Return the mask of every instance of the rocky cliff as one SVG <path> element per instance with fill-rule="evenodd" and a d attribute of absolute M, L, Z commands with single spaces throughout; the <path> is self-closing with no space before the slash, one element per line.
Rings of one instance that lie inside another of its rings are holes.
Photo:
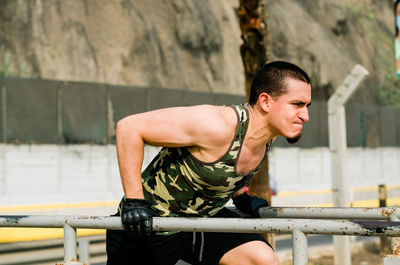
<path fill-rule="evenodd" d="M 395 77 L 394 42 L 394 24 L 393 1 L 389 0 L 374 1 L 370 0 L 340 0 L 336 1 L 322 0 L 283 0 L 279 1 L 267 0 L 269 35 L 268 47 L 273 59 L 277 58 L 294 61 L 301 65 L 311 74 L 314 87 L 314 94 L 322 98 L 328 97 L 333 90 L 340 85 L 344 77 L 356 63 L 363 65 L 370 73 L 352 100 L 364 103 L 377 103 L 393 105 L 400 103 L 400 81 Z"/>
<path fill-rule="evenodd" d="M 27 0 L 2 0 L 0 4 L 0 74 L 78 81 L 103 82 L 113 84 L 161 87 L 240 94 L 244 94 L 244 73 L 239 51 L 241 42 L 237 16 L 238 0 L 211 1 L 183 0 L 166 1 L 162 0 Z M 269 35 L 266 41 L 270 60 L 284 59 L 298 64 L 311 74 L 315 98 L 326 98 L 343 80 L 354 64 L 360 63 L 371 72 L 354 99 L 366 103 L 396 104 L 396 94 L 400 98 L 394 75 L 393 29 L 394 19 L 391 0 L 374 1 L 370 0 L 340 0 L 336 1 L 322 0 L 266 0 L 267 24 Z"/>

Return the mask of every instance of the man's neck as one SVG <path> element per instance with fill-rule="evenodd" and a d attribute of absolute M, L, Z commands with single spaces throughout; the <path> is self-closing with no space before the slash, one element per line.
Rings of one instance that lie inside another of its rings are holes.
<path fill-rule="evenodd" d="M 249 124 L 247 132 L 245 141 L 248 148 L 253 149 L 257 149 L 265 146 L 274 136 L 270 129 L 268 123 L 267 114 L 263 112 L 259 109 L 258 105 L 251 106 L 247 105 L 249 112 Z"/>

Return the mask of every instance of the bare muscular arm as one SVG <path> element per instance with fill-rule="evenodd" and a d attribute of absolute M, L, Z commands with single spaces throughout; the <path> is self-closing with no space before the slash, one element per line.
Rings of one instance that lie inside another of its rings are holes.
<path fill-rule="evenodd" d="M 212 161 L 225 152 L 231 142 L 236 124 L 236 117 L 233 111 L 226 107 L 221 107 L 206 105 L 191 107 L 182 107 L 163 109 L 129 116 L 119 121 L 117 125 L 116 133 L 117 151 L 119 168 L 124 191 L 126 198 L 143 198 L 143 194 L 141 182 L 141 169 L 143 160 L 144 148 L 144 143 L 156 146 L 175 147 L 185 146 L 191 148 L 198 158 Z"/>

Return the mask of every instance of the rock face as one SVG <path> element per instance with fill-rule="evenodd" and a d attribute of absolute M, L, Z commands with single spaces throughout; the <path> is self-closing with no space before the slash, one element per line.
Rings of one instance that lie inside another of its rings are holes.
<path fill-rule="evenodd" d="M 385 87 L 392 88 L 396 81 L 394 81 L 395 73 L 393 45 L 394 35 L 394 24 L 393 1 L 351 0 L 341 0 L 337 1 L 319 0 L 310 1 L 306 0 L 283 0 L 279 1 L 267 0 L 269 36 L 268 46 L 271 53 L 270 59 L 278 59 L 293 60 L 305 68 L 312 77 L 314 88 L 314 95 L 320 98 L 327 98 L 335 88 L 339 86 L 347 74 L 356 63 L 361 64 L 371 73 L 363 83 L 353 99 L 365 103 L 387 103 Z"/>
<path fill-rule="evenodd" d="M 244 78 L 242 72 L 241 59 L 239 55 L 240 35 L 234 11 L 229 2 L 217 1 L 178 0 L 174 2 L 157 0 L 135 1 L 127 0 L 115 1 L 101 0 L 97 1 L 69 0 L 2 1 L 0 20 L 1 29 L 0 36 L 5 49 L 14 55 L 15 63 L 25 63 L 28 72 L 33 76 L 44 78 L 80 81 L 103 82 L 115 84 L 164 87 L 195 90 L 235 93 L 242 93 Z"/>
<path fill-rule="evenodd" d="M 241 42 L 236 12 L 239 1 L 183 0 L 168 1 L 160 0 L 95 0 L 5 0 L 0 2 L 0 71 L 15 75 L 75 81 L 104 82 L 111 84 L 162 87 L 239 94 L 244 95 L 244 75 L 239 50 Z M 381 96 L 390 75 L 394 73 L 393 33 L 393 21 L 392 0 L 379 1 L 365 0 L 341 0 L 337 1 L 319 0 L 265 0 L 269 36 L 267 40 L 269 60 L 284 59 L 298 64 L 311 74 L 314 96 L 324 99 L 341 83 L 354 64 L 360 63 L 372 73 L 355 98 L 360 102 L 377 102 L 385 99 Z"/>

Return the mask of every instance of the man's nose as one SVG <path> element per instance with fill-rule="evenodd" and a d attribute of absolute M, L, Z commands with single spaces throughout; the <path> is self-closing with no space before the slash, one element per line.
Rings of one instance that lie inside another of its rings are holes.
<path fill-rule="evenodd" d="M 309 113 L 308 108 L 304 108 L 300 113 L 299 115 L 300 119 L 304 122 L 308 122 L 309 120 Z"/>

